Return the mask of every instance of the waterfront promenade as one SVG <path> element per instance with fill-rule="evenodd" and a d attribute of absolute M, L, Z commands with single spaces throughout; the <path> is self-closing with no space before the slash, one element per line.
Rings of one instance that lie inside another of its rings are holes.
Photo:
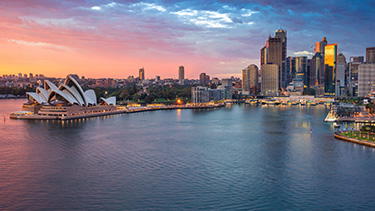
<path fill-rule="evenodd" d="M 153 105 L 143 106 L 130 107 L 124 106 L 116 106 L 116 110 L 112 110 L 97 112 L 91 112 L 75 114 L 68 115 L 62 116 L 50 116 L 46 115 L 34 114 L 30 112 L 19 112 L 11 113 L 10 116 L 11 119 L 34 120 L 65 120 L 85 118 L 110 115 L 127 113 L 131 113 L 148 111 L 161 110 L 184 109 L 209 109 L 221 107 L 226 104 L 220 103 L 213 104 L 193 104 L 177 105 L 173 105 L 151 106 Z"/>
<path fill-rule="evenodd" d="M 370 141 L 362 140 L 354 138 L 352 138 L 348 137 L 342 134 L 345 132 L 339 131 L 334 133 L 334 137 L 337 139 L 350 142 L 363 145 L 371 147 L 375 147 L 375 143 Z"/>

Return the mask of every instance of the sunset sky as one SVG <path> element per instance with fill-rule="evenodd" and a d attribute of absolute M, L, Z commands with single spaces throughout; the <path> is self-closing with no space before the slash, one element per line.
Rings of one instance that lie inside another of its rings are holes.
<path fill-rule="evenodd" d="M 239 76 L 242 68 L 252 64 L 259 65 L 259 52 L 269 35 L 281 27 L 288 31 L 288 56 L 309 55 L 313 50 L 314 43 L 321 40 L 324 35 L 329 43 L 338 43 L 338 52 L 342 52 L 347 57 L 365 55 L 365 47 L 375 47 L 375 0 L 357 1 L 334 0 L 318 1 L 290 0 L 286 1 L 270 0 L 247 1 L 243 0 L 223 1 L 181 1 L 175 0 L 153 1 L 126 1 L 116 0 L 112 1 L 100 0 L 93 1 L 57 0 L 1 0 L 0 5 L 0 74 L 34 73 L 54 77 L 63 77 L 70 73 L 93 78 L 105 77 L 124 78 L 130 75 L 138 76 L 138 69 L 144 66 L 146 79 L 157 76 L 178 78 L 178 66 L 185 65 L 185 78 L 198 78 L 200 72 L 205 72 L 213 77 Z"/>

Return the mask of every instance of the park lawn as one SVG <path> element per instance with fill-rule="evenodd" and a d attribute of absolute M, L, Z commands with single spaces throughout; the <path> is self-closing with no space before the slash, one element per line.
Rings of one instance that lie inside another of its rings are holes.
<path fill-rule="evenodd" d="M 352 138 L 364 141 L 369 141 L 375 143 L 375 135 L 370 135 L 368 140 L 368 134 L 366 132 L 362 132 L 361 135 L 361 137 L 358 136 L 360 136 L 360 132 L 357 131 L 352 133 L 351 131 L 346 131 L 348 132 L 342 132 L 341 135 L 349 138 Z"/>

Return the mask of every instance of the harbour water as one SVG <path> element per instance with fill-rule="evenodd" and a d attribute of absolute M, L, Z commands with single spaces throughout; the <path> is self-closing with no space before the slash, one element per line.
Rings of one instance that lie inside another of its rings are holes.
<path fill-rule="evenodd" d="M 9 113 L 20 109 L 24 100 L 0 100 L 0 181 L 0 210 L 72 210 L 76 209 L 113 210 L 265 210 L 305 210 L 322 209 L 367 210 L 375 208 L 375 181 L 375 149 L 333 139 L 333 125 L 322 121 L 329 110 L 321 106 L 310 107 L 252 106 L 243 104 L 209 110 L 169 110 L 135 113 L 66 121 L 37 121 L 3 120 Z"/>

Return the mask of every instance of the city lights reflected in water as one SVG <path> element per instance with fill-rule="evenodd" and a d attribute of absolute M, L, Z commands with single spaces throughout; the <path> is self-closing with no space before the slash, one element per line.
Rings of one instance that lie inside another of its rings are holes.
<path fill-rule="evenodd" d="M 182 210 L 189 209 L 198 210 L 312 210 L 319 209 L 370 210 L 374 205 L 375 185 L 371 182 L 375 173 L 375 154 L 374 149 L 334 139 L 331 124 L 322 122 L 328 110 L 323 107 L 310 107 L 252 106 L 243 104 L 214 109 L 193 110 L 185 109 L 145 112 L 60 121 L 53 120 L 43 121 L 20 121 L 8 119 L 0 124 L 0 173 L 0 210 L 7 210 L 79 210 L 103 209 L 114 210 Z M 3 101 L 1 114 L 13 112 L 15 108 L 20 108 L 22 101 Z"/>

